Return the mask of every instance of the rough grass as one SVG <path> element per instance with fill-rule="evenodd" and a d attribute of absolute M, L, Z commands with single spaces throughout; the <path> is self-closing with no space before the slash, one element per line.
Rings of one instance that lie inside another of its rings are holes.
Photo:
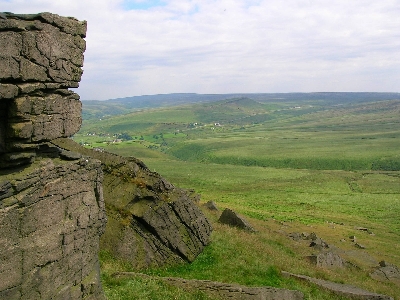
<path fill-rule="evenodd" d="M 216 223 L 219 213 L 207 213 L 214 226 L 212 242 L 194 263 L 190 264 L 146 271 L 148 274 L 212 280 L 256 286 L 271 286 L 302 290 L 307 299 L 341 299 L 315 287 L 282 277 L 279 272 L 283 270 L 342 283 L 349 283 L 379 293 L 387 294 L 396 297 L 398 287 L 388 284 L 376 282 L 368 277 L 368 273 L 372 270 L 371 259 L 376 263 L 382 259 L 400 266 L 400 250 L 396 242 L 400 237 L 398 216 L 400 212 L 399 191 L 399 174 L 395 172 L 390 173 L 304 170 L 282 169 L 183 162 L 157 158 L 145 158 L 147 165 L 163 175 L 174 184 L 183 187 L 193 188 L 202 194 L 202 202 L 213 200 L 221 210 L 225 207 L 231 208 L 244 215 L 259 232 L 249 233 Z M 306 262 L 303 257 L 313 252 L 306 244 L 290 240 L 286 235 L 291 232 L 315 232 L 328 243 L 346 251 L 345 258 L 360 268 L 344 270 L 324 270 L 313 267 Z M 359 243 L 365 245 L 367 249 L 357 251 L 348 238 L 353 235 L 357 236 Z M 372 236 L 355 228 L 359 226 L 368 228 L 376 234 Z M 121 271 L 124 267 L 113 270 Z"/>
<path fill-rule="evenodd" d="M 358 286 L 373 292 L 386 294 L 398 299 L 399 287 L 389 283 L 381 283 L 371 279 L 368 275 L 381 259 L 400 266 L 400 186 L 399 157 L 400 141 L 399 100 L 342 107 L 312 106 L 294 109 L 280 105 L 262 108 L 251 102 L 246 109 L 236 103 L 211 107 L 199 105 L 183 117 L 187 108 L 154 110 L 147 117 L 145 111 L 120 118 L 117 123 L 110 119 L 101 125 L 93 123 L 91 129 L 84 124 L 82 133 L 74 137 L 77 141 L 90 139 L 93 147 L 101 146 L 109 151 L 142 159 L 149 168 L 161 174 L 177 186 L 194 189 L 202 195 L 202 203 L 213 199 L 221 210 L 228 207 L 244 215 L 259 232 L 251 234 L 216 223 L 219 215 L 207 212 L 215 227 L 210 246 L 191 264 L 144 271 L 149 274 L 213 280 L 257 286 L 266 285 L 303 290 L 307 299 L 341 299 L 312 286 L 282 277 L 280 271 L 287 271 Z M 161 283 L 111 278 L 111 273 L 118 271 L 129 270 L 129 266 L 103 254 L 102 263 L 103 283 L 109 299 L 129 299 L 133 297 L 132 290 L 137 289 L 143 299 L 166 299 L 175 293 L 179 299 L 198 299 L 178 297 L 204 297 L 189 295 L 180 290 L 173 290 Z M 343 256 L 357 267 L 344 270 L 323 270 L 311 266 L 303 259 L 313 251 L 303 243 L 292 241 L 286 234 L 296 232 L 314 232 L 328 243 L 343 250 Z M 84 134 L 95 127 L 109 131 L 114 126 L 112 130 L 125 130 L 134 136 L 143 135 L 143 139 L 114 144 L 105 144 L 99 136 L 89 137 Z M 228 122 L 219 127 L 212 124 L 188 125 L 193 122 L 211 121 L 216 115 Z M 354 234 L 367 249 L 357 250 L 349 239 Z M 368 227 L 375 235 L 359 231 L 355 227 Z M 252 109 L 259 111 L 256 119 L 252 114 Z M 206 116 L 213 109 L 215 114 Z"/>

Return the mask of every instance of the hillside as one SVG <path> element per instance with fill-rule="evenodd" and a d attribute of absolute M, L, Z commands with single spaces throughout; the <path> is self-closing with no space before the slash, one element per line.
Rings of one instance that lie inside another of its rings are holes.
<path fill-rule="evenodd" d="M 374 98 L 361 99 L 363 95 L 355 94 L 353 98 L 347 98 L 348 94 L 317 100 L 311 94 L 309 99 L 298 100 L 294 103 L 279 100 L 263 102 L 249 98 L 235 98 L 210 102 L 144 110 L 99 120 L 85 120 L 82 129 L 75 137 L 75 141 L 94 147 L 101 147 L 126 155 L 132 150 L 132 156 L 138 149 L 149 148 L 174 156 L 179 159 L 235 164 L 291 168 L 334 169 L 373 169 L 396 170 L 400 167 L 398 151 L 400 132 L 399 114 L 400 100 L 386 100 L 388 95 L 378 101 Z"/>
<path fill-rule="evenodd" d="M 276 102 L 296 105 L 300 102 L 307 101 L 311 101 L 315 103 L 322 103 L 326 105 L 344 105 L 350 103 L 356 103 L 371 102 L 375 101 L 399 99 L 399 93 L 265 93 L 243 94 L 205 94 L 183 93 L 177 93 L 173 94 L 147 95 L 113 99 L 104 101 L 92 100 L 83 100 L 83 110 L 82 114 L 84 119 L 102 119 L 117 115 L 124 114 L 142 109 L 156 108 L 188 104 L 212 102 L 229 99 L 238 98 L 250 98 L 262 103 L 274 103 Z"/>
<path fill-rule="evenodd" d="M 399 225 L 400 203 L 400 158 L 398 151 L 400 144 L 400 99 L 362 97 L 367 94 L 334 94 L 329 97 L 313 94 L 298 94 L 296 100 L 281 100 L 287 95 L 275 95 L 266 101 L 250 97 L 237 97 L 215 101 L 147 109 L 100 120 L 86 120 L 81 130 L 73 139 L 87 147 L 142 159 L 150 169 L 158 172 L 175 185 L 192 189 L 201 195 L 201 205 L 213 200 L 220 211 L 204 211 L 214 228 L 210 244 L 194 262 L 188 265 L 146 270 L 146 274 L 218 281 L 253 286 L 271 286 L 303 291 L 306 299 L 346 299 L 307 285 L 283 278 L 279 271 L 286 271 L 361 287 L 367 290 L 392 296 L 397 299 L 398 282 L 377 280 L 370 276 L 379 269 L 379 262 L 400 266 L 399 251 L 395 243 L 400 237 Z M 320 253 L 301 238 L 312 232 L 330 246 L 322 251 L 333 259 L 346 261 L 345 266 L 325 268 L 314 265 L 304 258 Z M 219 223 L 218 218 L 225 207 L 241 213 L 256 229 L 258 233 L 247 233 Z M 103 270 L 108 274 L 126 269 L 105 256 L 102 261 Z M 116 280 L 120 293 L 128 293 L 124 287 L 140 283 L 139 279 L 124 279 Z M 110 295 L 117 295 L 113 281 L 105 280 Z"/>

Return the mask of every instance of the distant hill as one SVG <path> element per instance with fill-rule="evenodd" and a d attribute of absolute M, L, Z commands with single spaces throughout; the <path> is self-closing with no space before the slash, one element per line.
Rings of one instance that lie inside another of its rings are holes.
<path fill-rule="evenodd" d="M 103 101 L 93 100 L 83 100 L 83 119 L 99 119 L 117 115 L 126 114 L 138 110 L 146 108 L 154 108 L 206 102 L 211 102 L 230 99 L 237 99 L 244 98 L 263 103 L 274 103 L 278 102 L 285 103 L 293 103 L 293 105 L 301 105 L 301 101 L 316 102 L 322 102 L 326 105 L 345 105 L 351 103 L 373 102 L 375 101 L 400 99 L 400 93 L 378 93 L 356 92 L 323 92 L 319 93 L 260 93 L 216 94 L 175 93 L 171 94 L 147 95 L 122 98 L 112 99 Z"/>

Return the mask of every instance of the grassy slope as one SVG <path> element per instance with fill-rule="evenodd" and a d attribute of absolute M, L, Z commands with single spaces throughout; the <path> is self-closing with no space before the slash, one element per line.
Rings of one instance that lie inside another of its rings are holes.
<path fill-rule="evenodd" d="M 400 266 L 400 250 L 397 242 L 400 237 L 400 174 L 396 171 L 369 171 L 375 162 L 399 159 L 399 101 L 387 101 L 341 106 L 331 106 L 302 103 L 301 108 L 293 108 L 293 104 L 270 103 L 262 104 L 246 100 L 241 100 L 140 112 L 84 126 L 81 132 L 101 131 L 112 134 L 117 129 L 123 129 L 133 136 L 143 135 L 145 139 L 115 144 L 94 143 L 105 137 L 77 135 L 75 139 L 92 140 L 93 146 L 100 146 L 119 154 L 140 158 L 150 167 L 178 186 L 194 189 L 202 194 L 203 201 L 214 200 L 220 208 L 229 207 L 245 215 L 259 231 L 255 234 L 246 233 L 218 224 L 216 214 L 208 214 L 215 225 L 212 244 L 193 264 L 159 270 L 148 270 L 151 274 L 215 280 L 252 285 L 268 285 L 301 289 L 308 299 L 340 299 L 313 287 L 280 277 L 279 271 L 284 270 L 356 285 L 377 292 L 397 296 L 398 286 L 374 281 L 367 276 L 377 262 L 382 259 Z M 360 267 L 360 270 L 323 270 L 311 267 L 302 257 L 310 253 L 310 248 L 290 240 L 282 233 L 314 231 L 326 241 L 346 251 L 343 255 L 350 261 Z M 120 299 L 112 293 L 126 293 L 126 285 L 138 283 L 117 282 L 105 279 L 110 299 Z M 114 271 L 128 268 L 103 255 L 103 273 L 105 278 Z M 367 249 L 357 251 L 348 238 L 354 234 Z M 376 235 L 370 236 L 354 228 L 358 226 L 369 227 Z M 195 299 L 199 297 L 184 294 L 177 299 Z M 258 117 L 257 122 L 245 122 L 244 119 L 253 120 Z M 213 122 L 221 122 L 221 126 L 215 126 Z M 157 299 L 150 296 L 142 299 Z M 172 134 L 179 129 L 179 134 Z"/>

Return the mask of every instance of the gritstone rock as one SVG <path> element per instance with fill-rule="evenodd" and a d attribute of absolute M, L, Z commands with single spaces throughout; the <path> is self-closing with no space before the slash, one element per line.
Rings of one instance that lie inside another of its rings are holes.
<path fill-rule="evenodd" d="M 206 207 L 208 210 L 215 211 L 219 211 L 219 210 L 214 201 L 209 201 L 202 206 Z"/>
<path fill-rule="evenodd" d="M 196 204 L 198 202 L 197 195 L 191 190 L 186 190 L 176 187 L 163 178 L 157 173 L 150 171 L 143 162 L 132 157 L 126 158 L 103 151 L 96 151 L 84 148 L 70 139 L 54 139 L 52 143 L 63 149 L 85 156 L 96 158 L 102 162 L 104 174 L 103 190 L 108 209 L 107 211 L 108 221 L 105 233 L 101 239 L 101 247 L 130 263 L 135 270 L 146 268 L 193 261 L 209 242 L 212 229 L 211 224 Z"/>
<path fill-rule="evenodd" d="M 235 212 L 227 208 L 222 212 L 222 213 L 218 221 L 221 223 L 240 228 L 251 232 L 255 232 L 255 230 L 243 217 L 239 215 Z"/>
<path fill-rule="evenodd" d="M 370 292 L 351 285 L 341 284 L 319 279 L 314 278 L 303 275 L 298 275 L 287 272 L 283 272 L 282 271 L 283 275 L 291 277 L 310 282 L 319 286 L 333 293 L 338 295 L 347 297 L 351 299 L 374 300 L 393 300 L 393 298 L 389 296 Z"/>
<path fill-rule="evenodd" d="M 250 287 L 241 285 L 218 282 L 207 280 L 191 280 L 173 277 L 153 277 L 139 273 L 121 272 L 114 274 L 115 277 L 136 278 L 142 278 L 160 280 L 167 284 L 188 290 L 197 291 L 201 291 L 205 293 L 209 296 L 218 299 L 245 300 L 300 300 L 304 299 L 303 292 L 285 289 L 269 287 Z"/>
<path fill-rule="evenodd" d="M 321 253 L 309 256 L 307 258 L 310 262 L 318 267 L 329 269 L 332 268 L 341 268 L 345 266 L 345 262 L 338 254 L 331 252 L 323 252 Z"/>
<path fill-rule="evenodd" d="M 103 172 L 99 161 L 64 151 L 47 142 L 55 138 L 71 136 L 79 130 L 81 122 L 81 103 L 78 95 L 68 90 L 69 87 L 77 87 L 81 77 L 85 44 L 86 22 L 49 13 L 18 15 L 10 13 L 1 13 L 0 24 L 0 223 L 0 299 L 105 299 L 101 285 L 98 256 L 100 235 L 105 231 L 106 218 L 102 187 Z"/>
<path fill-rule="evenodd" d="M 395 283 L 400 286 L 400 268 L 394 265 L 388 263 L 384 261 L 382 261 L 378 264 L 381 265 L 375 269 L 370 275 L 373 279 L 384 282 L 390 281 Z"/>

